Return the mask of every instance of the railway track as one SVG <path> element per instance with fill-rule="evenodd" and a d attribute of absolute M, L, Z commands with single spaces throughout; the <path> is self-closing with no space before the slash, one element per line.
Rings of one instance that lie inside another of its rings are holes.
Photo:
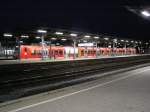
<path fill-rule="evenodd" d="M 7 67 L 8 66 L 4 66 L 0 69 L 3 69 L 3 73 L 5 70 L 5 73 L 12 76 L 7 78 L 8 77 L 2 77 L 0 83 L 0 87 L 1 91 L 0 92 L 0 96 L 2 96 L 5 94 L 6 98 L 2 98 L 0 97 L 0 101 L 2 102 L 4 101 L 17 98 L 33 94 L 52 89 L 55 89 L 62 86 L 66 85 L 65 82 L 82 77 L 86 77 L 97 73 L 102 73 L 106 71 L 110 71 L 127 67 L 135 65 L 142 64 L 150 62 L 150 56 L 138 56 L 136 57 L 126 57 L 106 59 L 94 60 L 84 60 L 67 62 L 51 63 L 43 63 L 24 65 L 17 65 L 16 66 L 20 68 L 14 70 L 14 69 L 8 67 L 16 67 L 15 66 L 15 65 L 11 66 Z M 65 83 L 64 84 L 60 84 L 56 84 L 61 82 Z M 7 95 L 12 95 L 12 97 L 9 97 L 9 99 Z M 18 95 L 17 91 L 18 92 L 20 93 Z M 30 67 L 34 65 L 34 67 Z"/>

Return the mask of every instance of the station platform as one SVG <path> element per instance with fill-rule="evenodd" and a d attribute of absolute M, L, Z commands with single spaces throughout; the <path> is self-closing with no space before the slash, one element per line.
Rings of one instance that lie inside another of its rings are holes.
<path fill-rule="evenodd" d="M 108 112 L 149 112 L 150 108 L 149 106 L 150 102 L 149 98 L 150 95 L 148 89 L 149 91 L 149 84 L 150 78 L 149 74 L 150 70 L 150 66 L 145 66 L 147 67 L 142 67 L 137 69 L 131 70 L 124 72 L 118 73 L 114 73 L 110 77 L 110 75 L 104 78 L 97 78 L 97 80 L 95 80 L 76 85 L 56 90 L 47 92 L 32 96 L 15 100 L 13 101 L 7 102 L 0 104 L 0 112 L 60 112 L 58 111 L 65 112 L 95 112 L 99 111 Z M 99 75 L 101 74 L 96 74 Z"/>
<path fill-rule="evenodd" d="M 137 56 L 141 56 L 141 54 L 139 55 L 140 54 L 136 55 L 129 55 L 115 56 L 106 56 L 92 57 L 83 57 L 72 59 L 74 58 L 69 58 L 63 59 L 65 58 L 61 59 L 56 59 L 58 58 L 54 59 L 55 58 L 51 59 L 47 58 L 43 59 L 39 58 L 33 59 L 15 59 L 17 60 L 13 59 L 15 60 L 11 59 L 12 60 L 8 59 L 4 60 L 5 59 L 1 60 L 0 61 L 0 65 L 15 64 L 30 63 L 34 63 L 49 62 L 53 62 L 66 61 L 81 60 L 97 59 L 110 58 L 125 57 Z"/>

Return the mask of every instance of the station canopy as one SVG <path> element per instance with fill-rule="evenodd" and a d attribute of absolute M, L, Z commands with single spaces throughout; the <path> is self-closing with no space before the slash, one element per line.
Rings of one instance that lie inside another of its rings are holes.
<path fill-rule="evenodd" d="M 66 30 L 62 29 L 55 29 L 39 28 L 43 30 L 43 33 L 37 32 L 38 30 L 31 31 L 26 33 L 20 32 L 22 33 L 16 33 L 16 34 L 12 36 L 17 39 L 20 43 L 24 44 L 28 44 L 33 42 L 34 43 L 39 43 L 41 42 L 41 38 L 43 35 L 44 39 L 44 40 L 47 45 L 51 44 L 52 45 L 57 45 L 72 46 L 74 42 L 75 42 L 77 46 L 96 46 L 94 45 L 109 47 L 113 46 L 114 43 L 117 47 L 123 47 L 124 45 L 125 44 L 132 47 L 134 46 L 142 43 L 142 41 L 130 39 L 124 38 L 122 38 L 118 36 L 114 36 L 103 34 L 95 34 L 83 32 L 79 32 Z"/>

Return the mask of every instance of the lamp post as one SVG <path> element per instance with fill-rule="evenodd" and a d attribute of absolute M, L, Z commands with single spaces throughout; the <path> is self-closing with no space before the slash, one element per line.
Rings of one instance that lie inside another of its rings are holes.
<path fill-rule="evenodd" d="M 72 37 L 77 37 L 77 34 L 72 33 L 69 35 L 73 38 L 73 46 L 74 52 L 73 59 L 77 58 L 76 57 L 76 38 L 74 38 Z"/>
<path fill-rule="evenodd" d="M 88 52 L 88 46 L 90 45 L 86 45 L 84 51 L 84 57 L 87 58 L 88 58 L 88 54 L 89 50 Z M 87 40 L 88 40 L 92 37 L 89 35 L 85 35 L 84 37 L 86 40 L 85 39 L 86 44 L 88 41 Z"/>
<path fill-rule="evenodd" d="M 116 43 L 117 43 L 117 39 L 113 39 L 113 57 L 115 55 L 114 51 Z"/>
<path fill-rule="evenodd" d="M 36 31 L 41 34 L 41 38 L 42 50 L 42 60 L 44 60 L 44 56 L 45 54 L 44 51 L 45 53 L 44 48 L 45 48 L 44 43 L 45 43 L 44 40 L 44 35 L 48 32 L 45 30 L 40 29 Z"/>
<path fill-rule="evenodd" d="M 126 40 L 125 43 L 124 47 L 125 45 L 125 55 L 127 55 L 127 43 L 130 41 Z"/>
<path fill-rule="evenodd" d="M 99 38 L 100 37 L 96 36 L 93 38 L 97 40 L 95 42 L 96 46 L 95 44 L 96 48 L 96 59 L 98 56 L 98 51 L 97 53 L 98 49 L 97 41 Z"/>
<path fill-rule="evenodd" d="M 12 34 L 8 33 L 4 33 L 3 35 L 6 39 L 6 58 L 8 58 L 8 52 L 7 54 L 8 46 L 8 38 L 14 36 Z"/>

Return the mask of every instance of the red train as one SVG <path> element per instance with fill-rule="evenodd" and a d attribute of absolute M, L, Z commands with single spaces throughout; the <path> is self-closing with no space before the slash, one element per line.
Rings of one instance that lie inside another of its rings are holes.
<path fill-rule="evenodd" d="M 115 49 L 109 48 L 101 48 L 103 47 L 97 48 L 97 52 L 95 47 L 77 47 L 74 49 L 73 47 L 67 46 L 68 47 L 60 46 L 44 46 L 44 47 L 37 45 L 20 45 L 20 49 L 16 50 L 14 54 L 14 58 L 26 59 L 31 58 L 41 58 L 43 56 L 49 58 L 73 58 L 75 52 L 76 57 L 95 57 L 97 53 L 97 57 L 98 56 L 102 56 L 114 54 L 117 55 L 125 55 L 125 53 L 129 55 L 137 54 L 136 53 L 136 49 L 134 48 L 126 48 L 128 49 L 122 48 L 113 48 Z"/>

